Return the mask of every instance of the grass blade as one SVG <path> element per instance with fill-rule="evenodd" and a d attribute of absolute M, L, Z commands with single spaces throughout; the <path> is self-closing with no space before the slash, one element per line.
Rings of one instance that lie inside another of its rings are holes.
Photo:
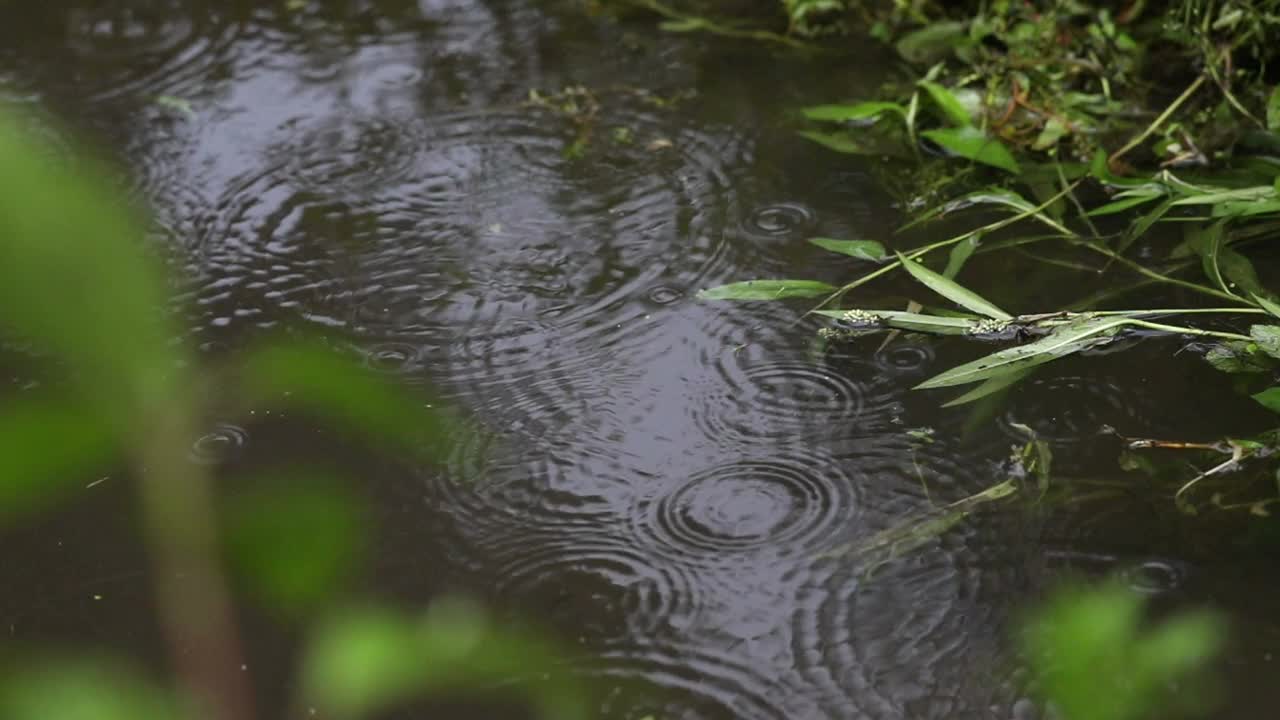
<path fill-rule="evenodd" d="M 917 280 L 944 297 L 969 310 L 997 320 L 1008 320 L 1013 317 L 972 291 L 916 262 L 909 260 L 898 252 L 898 257 L 904 268 Z"/>
<path fill-rule="evenodd" d="M 1045 337 L 1029 344 L 1008 348 L 971 362 L 955 367 L 917 385 L 915 389 L 939 388 L 976 382 L 1036 366 L 1090 347 L 1110 336 L 1121 327 L 1132 322 L 1132 318 L 1120 317 L 1100 317 L 1090 316 L 1061 326 Z"/>
<path fill-rule="evenodd" d="M 819 297 L 835 291 L 835 287 L 823 282 L 808 280 L 752 280 L 723 285 L 703 290 L 698 293 L 697 298 L 705 300 L 769 300 L 787 298 L 806 298 Z"/>
<path fill-rule="evenodd" d="M 1035 367 L 1029 366 L 984 380 L 981 384 L 969 391 L 941 405 L 941 407 L 953 407 L 976 401 L 1012 386 L 1026 377 Z"/>

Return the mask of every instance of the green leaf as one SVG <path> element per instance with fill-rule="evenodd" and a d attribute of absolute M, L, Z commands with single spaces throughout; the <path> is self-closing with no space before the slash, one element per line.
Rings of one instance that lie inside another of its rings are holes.
<path fill-rule="evenodd" d="M 949 253 L 948 262 L 942 274 L 945 278 L 953 280 L 958 273 L 980 244 L 981 234 L 975 233 L 954 245 Z"/>
<path fill-rule="evenodd" d="M 1177 199 L 1172 204 L 1176 206 L 1216 205 L 1230 201 L 1243 202 L 1256 202 L 1276 199 L 1276 189 L 1271 185 L 1257 186 L 1212 192 L 1202 192 Z"/>
<path fill-rule="evenodd" d="M 817 310 L 816 314 L 851 323 L 860 324 L 871 322 L 899 329 L 946 335 L 959 335 L 972 333 L 979 322 L 974 319 L 931 315 L 901 311 L 863 310 Z"/>
<path fill-rule="evenodd" d="M 87 473 L 104 470 L 118 450 L 116 431 L 109 416 L 78 404 L 31 400 L 12 402 L 0 416 L 0 520 L 34 511 L 48 505 L 79 483 L 91 480 Z"/>
<path fill-rule="evenodd" d="M 74 169 L 67 164 L 49 162 L 9 114 L 0 112 L 0 158 L 4 159 L 4 171 L 0 173 L 0 265 L 6 276 L 0 284 L 0 323 L 62 356 L 76 369 L 74 374 L 85 397 L 111 417 L 141 411 L 141 405 L 170 398 L 179 358 L 169 341 L 175 335 L 165 312 L 167 294 L 160 263 L 142 247 L 144 223 L 127 210 L 127 203 L 111 194 L 102 178 L 108 176 L 87 154 L 78 153 Z"/>
<path fill-rule="evenodd" d="M 951 407 L 966 404 L 987 397 L 1004 390 L 1019 382 L 1033 371 L 1035 367 L 1026 367 L 1008 372 L 988 379 L 969 391 L 947 402 L 943 403 L 941 407 Z"/>
<path fill-rule="evenodd" d="M 1223 222 L 1219 221 L 1205 228 L 1190 226 L 1184 231 L 1189 246 L 1201 256 L 1205 274 L 1225 292 L 1235 294 L 1236 287 L 1252 295 L 1263 295 L 1267 292 L 1262 285 L 1252 264 L 1246 257 L 1226 245 Z"/>
<path fill-rule="evenodd" d="M 1274 364 L 1267 355 L 1261 352 L 1256 343 L 1240 341 L 1228 341 L 1219 344 L 1210 349 L 1205 356 L 1206 362 L 1219 371 L 1232 374 L 1266 372 L 1271 370 Z"/>
<path fill-rule="evenodd" d="M 1266 123 L 1267 129 L 1274 132 L 1280 129 L 1280 86 L 1277 86 L 1268 96 L 1266 111 Z"/>
<path fill-rule="evenodd" d="M 884 113 L 894 113 L 905 117 L 906 109 L 899 104 L 890 102 L 869 101 L 852 104 L 832 104 L 807 107 L 801 110 L 802 115 L 807 119 L 815 121 L 840 122 L 855 121 L 868 119 Z"/>
<path fill-rule="evenodd" d="M 1184 236 L 1189 247 L 1200 255 L 1204 272 L 1211 282 L 1226 292 L 1231 292 L 1224 277 L 1219 264 L 1219 257 L 1222 247 L 1224 228 L 1221 221 L 1205 227 L 1189 225 L 1184 229 Z"/>
<path fill-rule="evenodd" d="M 1272 315 L 1276 317 L 1280 318 L 1280 304 L 1279 304 L 1260 294 L 1251 295 L 1254 302 L 1260 307 Z"/>
<path fill-rule="evenodd" d="M 976 205 L 993 205 L 1008 208 L 1016 214 L 1028 213 L 1036 220 L 1066 235 L 1074 235 L 1071 231 L 1042 212 L 1037 211 L 1036 206 L 1016 192 L 1004 188 L 991 187 L 972 192 L 926 211 L 899 230 L 899 232 L 941 215 L 954 212 L 961 209 Z"/>
<path fill-rule="evenodd" d="M 1135 195 L 1118 199 L 1089 211 L 1085 215 L 1091 217 L 1101 216 L 1118 213 L 1162 197 L 1163 196 L 1159 194 L 1140 193 Z"/>
<path fill-rule="evenodd" d="M 1280 413 L 1280 386 L 1274 386 L 1251 396 L 1256 401 L 1268 409 L 1274 412 Z"/>
<path fill-rule="evenodd" d="M 879 242 L 866 240 L 843 240 L 821 237 L 816 237 L 807 240 L 812 244 L 827 250 L 860 259 L 875 261 L 885 260 L 887 254 L 883 245 Z"/>
<path fill-rule="evenodd" d="M 974 292 L 912 260 L 898 253 L 899 262 L 914 278 L 944 297 L 969 310 L 997 320 L 1008 320 L 1013 317 Z"/>
<path fill-rule="evenodd" d="M 1280 358 L 1280 326 L 1274 325 L 1251 325 L 1250 330 L 1250 335 L 1260 350 L 1273 358 Z"/>
<path fill-rule="evenodd" d="M 865 144 L 856 140 L 845 133 L 830 133 L 810 131 L 800 131 L 799 135 L 828 149 L 839 153 L 859 155 L 872 154 L 872 150 Z"/>
<path fill-rule="evenodd" d="M 0 716 L 8 720 L 169 720 L 178 717 L 171 699 L 140 676 L 123 668 L 89 661 L 83 658 L 69 659 L 45 661 L 32 665 L 29 659 L 22 662 L 22 669 L 4 678 L 0 685 Z"/>
<path fill-rule="evenodd" d="M 920 80 L 917 84 L 924 88 L 934 102 L 952 125 L 963 127 L 972 125 L 972 119 L 966 107 L 950 90 L 936 83 L 924 80 Z"/>
<path fill-rule="evenodd" d="M 1130 241 L 1135 240 L 1143 236 L 1150 228 L 1155 223 L 1162 219 L 1172 207 L 1173 198 L 1167 198 L 1146 214 L 1141 217 L 1134 222 L 1129 229 L 1127 234 Z"/>
<path fill-rule="evenodd" d="M 419 695 L 444 691 L 455 697 L 459 691 L 469 691 L 491 697 L 497 692 L 529 699 L 542 717 L 575 720 L 588 716 L 582 688 L 564 673 L 542 674 L 561 660 L 558 652 L 544 640 L 516 628 L 499 626 L 470 603 L 455 599 L 437 600 L 425 615 L 417 618 L 377 609 L 351 611 L 331 621 L 319 630 L 305 659 L 303 673 L 308 700 L 325 716 L 351 718 L 367 715 Z"/>
<path fill-rule="evenodd" d="M 826 283 L 809 280 L 753 280 L 727 284 L 703 290 L 698 293 L 697 297 L 706 300 L 769 300 L 787 298 L 810 298 L 828 295 L 835 292 L 837 288 Z"/>
<path fill-rule="evenodd" d="M 228 511 L 230 556 L 236 568 L 272 609 L 288 614 L 310 610 L 333 596 L 338 585 L 358 567 L 369 525 L 362 499 L 345 490 L 342 482 L 313 473 L 282 479 L 261 478 L 246 483 L 254 489 L 237 497 Z"/>
<path fill-rule="evenodd" d="M 1001 141 L 990 137 L 977 128 L 969 126 L 961 128 L 950 128 L 927 130 L 921 134 L 952 154 L 1016 174 L 1020 172 L 1018 164 L 1009 150 Z"/>
<path fill-rule="evenodd" d="M 243 386 L 250 403 L 282 403 L 336 424 L 346 430 L 363 434 L 371 440 L 426 459 L 436 459 L 450 422 L 449 415 L 430 398 L 411 393 L 322 347 L 297 343 L 267 347 L 250 354 L 242 366 Z"/>
<path fill-rule="evenodd" d="M 938 388 L 981 381 L 1045 363 L 1090 347 L 1105 341 L 1130 320 L 1126 317 L 1084 317 L 1058 327 L 1047 336 L 1030 343 L 1005 349 L 971 362 L 955 367 L 917 385 L 916 389 Z"/>
<path fill-rule="evenodd" d="M 935 62 L 948 54 L 966 39 L 966 24 L 959 22 L 933 22 L 902 37 L 895 45 L 898 54 L 909 62 L 920 64 L 929 64 Z"/>

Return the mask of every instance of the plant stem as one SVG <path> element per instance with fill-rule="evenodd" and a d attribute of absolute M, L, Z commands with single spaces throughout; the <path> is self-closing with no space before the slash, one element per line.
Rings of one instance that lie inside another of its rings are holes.
<path fill-rule="evenodd" d="M 1161 282 L 1171 284 L 1221 299 L 1245 303 L 1241 298 L 1210 287 L 1191 282 L 1173 278 L 1150 269 L 1117 253 L 1106 247 L 1092 243 L 1086 242 L 1083 246 L 1108 257 L 1145 276 Z"/>
<path fill-rule="evenodd" d="M 1183 334 L 1206 337 L 1216 337 L 1221 339 L 1251 341 L 1250 336 L 1233 333 L 1208 330 L 1203 329 L 1169 325 L 1134 319 L 1128 325 L 1177 334 Z"/>
<path fill-rule="evenodd" d="M 937 249 L 957 244 L 979 233 L 986 233 L 1001 229 L 1022 220 L 1037 215 L 1058 200 L 1068 194 L 1080 184 L 1080 179 L 1073 183 L 1038 206 L 956 236 L 918 248 L 903 254 L 905 260 L 913 260 Z M 902 261 L 895 261 L 867 274 L 856 280 L 843 286 L 805 313 L 802 318 L 840 298 L 849 291 L 888 273 L 901 266 Z"/>
<path fill-rule="evenodd" d="M 1142 143 L 1178 109 L 1206 81 L 1206 76 L 1202 74 L 1186 88 L 1182 94 L 1177 98 L 1137 136 L 1132 139 L 1108 158 L 1109 165 Z"/>

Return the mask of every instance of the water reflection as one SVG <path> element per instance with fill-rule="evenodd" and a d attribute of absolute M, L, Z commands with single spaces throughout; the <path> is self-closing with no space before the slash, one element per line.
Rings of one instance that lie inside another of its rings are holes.
<path fill-rule="evenodd" d="M 387 552 L 398 571 L 447 576 L 508 610 L 557 626 L 583 650 L 576 668 L 613 685 L 602 712 L 618 718 L 1020 718 L 1032 713 L 1004 638 L 1017 610 L 1061 564 L 1038 556 L 1036 520 L 1014 513 L 974 513 L 899 546 L 866 552 L 867 540 L 997 484 L 1015 423 L 1032 427 L 1067 459 L 1105 423 L 1138 432 L 1160 413 L 1154 400 L 1119 373 L 1034 377 L 965 445 L 934 403 L 909 388 L 954 360 L 949 346 L 907 336 L 824 349 L 813 347 L 815 325 L 786 303 L 712 304 L 693 299 L 700 287 L 753 276 L 842 276 L 852 262 L 807 245 L 809 236 L 868 237 L 897 220 L 858 162 L 819 153 L 774 126 L 777 85 L 700 76 L 700 58 L 721 46 L 660 34 L 636 38 L 612 25 L 524 3 L 447 0 L 258 7 L 172 0 L 4 9 L 0 16 L 0 78 L 18 77 L 54 97 L 73 96 L 83 116 L 106 118 L 132 171 L 131 187 L 157 209 L 156 237 L 187 271 L 180 297 L 197 338 L 220 350 L 269 327 L 300 326 L 355 352 L 370 368 L 411 384 L 431 384 L 463 413 L 447 463 L 393 479 L 409 502 Z M 1138 554 L 1136 562 L 1107 561 L 1143 593 L 1176 593 L 1189 575 L 1180 560 Z M 225 463 L 249 447 L 244 429 L 220 424 L 190 449 L 193 462 Z M 598 106 L 588 114 L 527 99 L 585 82 Z M 786 73 L 787 91 L 830 99 L 828 79 Z M 156 109 L 159 94 L 188 100 L 191 114 Z M 14 37 L 15 14 L 50 48 Z M 144 621 L 122 609 L 120 624 Z"/>

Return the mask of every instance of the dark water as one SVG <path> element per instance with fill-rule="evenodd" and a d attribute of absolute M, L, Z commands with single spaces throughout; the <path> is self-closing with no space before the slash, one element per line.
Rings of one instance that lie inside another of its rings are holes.
<path fill-rule="evenodd" d="M 1133 435 L 1202 439 L 1263 427 L 1232 400 L 1214 400 L 1227 384 L 1171 340 L 1059 363 L 1020 386 L 997 416 L 966 428 L 967 415 L 909 387 L 982 349 L 924 338 L 871 339 L 816 352 L 813 326 L 786 304 L 711 305 L 693 299 L 698 288 L 752 276 L 844 278 L 856 268 L 803 243 L 810 235 L 887 238 L 902 218 L 865 161 L 834 157 L 795 138 L 786 126 L 787 108 L 867 93 L 892 67 L 876 52 L 812 62 L 590 18 L 574 4 L 453 0 L 259 4 L 158 0 L 148 2 L 10 3 L 0 10 L 0 97 L 56 112 L 119 160 L 121 187 L 156 211 L 155 240 L 184 272 L 177 295 L 194 344 L 212 358 L 274 331 L 309 331 L 406 385 L 431 385 L 465 417 L 445 468 L 412 468 L 332 454 L 355 468 L 378 499 L 381 524 L 368 590 L 410 605 L 455 588 L 556 629 L 575 650 L 569 669 L 597 678 L 602 716 L 622 718 L 1039 718 L 1009 634 L 1021 610 L 1067 571 L 1120 574 L 1161 608 L 1210 605 L 1227 611 L 1239 629 L 1223 666 L 1225 717 L 1264 717 L 1280 698 L 1272 678 L 1280 630 L 1271 619 L 1280 591 L 1268 551 L 1233 523 L 1206 533 L 1173 514 L 1166 499 L 1131 488 L 1102 504 L 1034 511 L 1015 504 L 977 514 L 909 552 L 875 562 L 842 550 L 939 505 L 993 486 L 1022 423 L 1052 442 L 1062 475 L 1117 480 L 1115 443 L 1096 434 L 1105 423 Z M 0 618 L 6 641 L 75 641 L 159 656 L 128 490 L 107 477 L 65 511 L 9 531 L 1 548 Z M 189 454 L 228 476 L 274 459 L 323 456 L 340 442 L 279 417 L 215 420 Z M 251 673 L 269 707 L 289 692 L 290 633 L 250 616 Z M 1058 298 L 1030 274 L 1005 288 L 1020 309 L 1039 310 Z M 31 127 L 54 163 L 72 160 L 55 131 Z M 6 392 L 30 385 L 29 365 L 4 376 Z"/>

